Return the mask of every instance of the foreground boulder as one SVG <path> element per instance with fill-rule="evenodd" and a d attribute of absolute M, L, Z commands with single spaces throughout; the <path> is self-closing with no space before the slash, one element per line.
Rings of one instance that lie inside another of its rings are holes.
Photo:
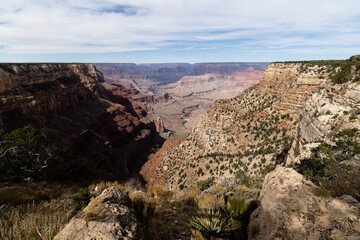
<path fill-rule="evenodd" d="M 117 187 L 112 187 L 103 191 L 96 199 L 92 200 L 88 206 L 74 217 L 54 239 L 55 240 L 110 240 L 121 239 L 126 240 L 143 239 L 142 229 L 136 217 L 129 198 Z"/>
<path fill-rule="evenodd" d="M 327 239 L 356 240 L 360 239 L 360 204 L 350 196 L 344 196 L 338 199 L 315 196 L 313 191 L 316 187 L 312 182 L 308 181 L 300 174 L 290 168 L 278 167 L 276 170 L 268 174 L 265 178 L 262 190 L 260 194 L 260 206 L 251 214 L 250 233 L 249 239 L 295 239 Z"/>

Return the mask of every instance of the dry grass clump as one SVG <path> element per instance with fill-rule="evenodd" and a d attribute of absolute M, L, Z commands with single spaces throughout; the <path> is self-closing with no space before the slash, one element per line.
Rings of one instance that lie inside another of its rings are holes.
<path fill-rule="evenodd" d="M 225 199 L 223 195 L 215 195 L 211 193 L 206 193 L 199 195 L 197 198 L 197 203 L 199 208 L 202 209 L 210 209 L 214 210 L 219 209 L 224 209 L 225 207 Z"/>
<path fill-rule="evenodd" d="M 21 205 L 15 208 L 8 208 L 3 211 L 0 217 L 0 239 L 51 239 L 67 224 L 71 217 L 75 214 L 72 202 L 71 200 L 52 200 L 48 202 L 44 201 L 37 204 L 34 203 Z"/>
<path fill-rule="evenodd" d="M 219 194 L 224 194 L 228 192 L 228 189 L 220 184 L 214 184 L 216 185 L 212 185 L 210 188 L 210 192 L 216 195 Z"/>
<path fill-rule="evenodd" d="M 145 192 L 137 190 L 135 190 L 129 193 L 129 197 L 133 203 L 135 211 L 135 213 L 137 217 L 140 221 L 145 222 L 153 215 L 157 208 L 160 204 L 160 199 L 148 196 Z"/>
<path fill-rule="evenodd" d="M 85 220 L 87 221 L 95 219 L 98 213 L 99 213 L 99 209 L 102 203 L 102 200 L 97 197 L 96 198 L 92 197 L 88 206 L 84 209 L 85 215 Z"/>
<path fill-rule="evenodd" d="M 195 201 L 196 197 L 200 195 L 200 189 L 197 188 L 197 187 L 193 187 L 185 190 L 181 190 L 174 193 L 173 198 L 174 201 L 179 203 L 186 202 L 190 202 Z"/>
<path fill-rule="evenodd" d="M 115 186 L 119 187 L 122 190 L 124 190 L 124 184 L 121 184 L 117 181 L 101 181 L 94 183 L 88 186 L 89 189 L 93 195 L 100 195 L 102 191 L 106 189 L 107 188 Z M 94 190 L 96 189 L 97 191 Z"/>
<path fill-rule="evenodd" d="M 21 204 L 33 202 L 38 202 L 44 200 L 49 200 L 57 197 L 62 194 L 63 190 L 59 188 L 44 188 L 39 185 L 31 184 L 29 185 L 22 185 L 6 186 L 0 187 L 0 205 L 4 204 L 9 205 L 15 206 Z"/>
<path fill-rule="evenodd" d="M 173 193 L 170 191 L 159 186 L 154 186 L 156 187 L 149 187 L 147 191 L 147 194 L 152 197 L 156 198 L 160 198 L 167 199 L 172 197 Z"/>
<path fill-rule="evenodd" d="M 146 190 L 139 190 L 135 188 L 129 190 L 128 195 L 132 202 L 134 207 L 136 216 L 143 225 L 145 229 L 145 239 L 179 239 L 179 236 L 189 240 L 191 235 L 189 225 L 192 216 L 196 215 L 198 210 L 193 201 L 184 201 L 185 199 L 194 198 L 201 192 L 195 189 L 187 190 L 183 190 L 175 193 L 158 186 L 154 187 L 150 187 Z"/>
<path fill-rule="evenodd" d="M 201 232 L 199 230 L 191 229 L 191 240 L 206 240 L 203 236 Z"/>

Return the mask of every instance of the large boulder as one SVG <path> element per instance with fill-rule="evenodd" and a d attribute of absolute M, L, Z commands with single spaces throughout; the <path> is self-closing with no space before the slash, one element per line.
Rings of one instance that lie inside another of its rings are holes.
<path fill-rule="evenodd" d="M 143 234 L 141 226 L 136 217 L 129 198 L 117 187 L 112 187 L 105 190 L 93 201 L 99 203 L 94 207 L 98 207 L 96 211 L 92 211 L 93 205 L 91 202 L 86 208 L 76 215 L 54 239 L 55 240 L 113 240 L 117 239 L 128 240 L 143 239 Z"/>
<path fill-rule="evenodd" d="M 252 229 L 249 239 L 257 239 L 262 240 L 271 239 L 295 239 L 329 239 L 356 240 L 360 240 L 360 204 L 356 200 L 349 196 L 344 196 L 338 199 L 326 197 L 315 196 L 313 192 L 316 186 L 294 170 L 290 168 L 277 167 L 274 171 L 268 174 L 265 178 L 262 190 L 259 197 L 260 205 L 252 214 L 250 226 Z"/>

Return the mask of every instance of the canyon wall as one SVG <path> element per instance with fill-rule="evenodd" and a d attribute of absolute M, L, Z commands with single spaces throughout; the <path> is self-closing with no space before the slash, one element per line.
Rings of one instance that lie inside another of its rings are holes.
<path fill-rule="evenodd" d="M 181 188 L 192 185 L 199 181 L 212 177 L 218 181 L 232 181 L 239 170 L 243 171 L 255 178 L 262 178 L 266 173 L 269 166 L 288 165 L 299 160 L 309 152 L 309 148 L 324 140 L 324 136 L 330 136 L 343 129 L 351 127 L 360 128 L 359 82 L 350 81 L 340 84 L 333 83 L 331 79 L 331 72 L 332 66 L 324 64 L 319 65 L 306 63 L 291 62 L 287 63 L 273 63 L 268 66 L 261 81 L 253 87 L 247 89 L 237 96 L 231 99 L 215 101 L 189 136 L 175 142 L 166 143 L 164 148 L 155 155 L 150 156 L 149 160 L 143 167 L 141 172 L 146 180 L 153 184 L 163 184 L 173 188 Z M 359 76 L 360 72 L 354 72 L 353 77 Z"/>
<path fill-rule="evenodd" d="M 143 154 L 151 148 L 157 135 L 156 128 L 154 121 L 140 105 L 133 104 L 130 99 L 132 91 L 122 87 L 120 91 L 110 91 L 121 87 L 106 85 L 102 74 L 96 70 L 95 66 L 90 64 L 0 64 L 0 132 L 3 134 L 28 124 L 32 125 L 41 131 L 46 137 L 49 143 L 55 145 L 58 158 L 49 169 L 49 175 L 58 180 L 90 181 L 92 179 L 125 179 L 141 165 L 144 158 Z"/>
<path fill-rule="evenodd" d="M 161 136 L 169 139 L 172 138 L 178 139 L 189 135 L 199 121 L 201 117 L 215 100 L 234 97 L 247 88 L 259 82 L 268 63 L 202 63 L 194 64 L 174 63 L 171 64 L 96 64 L 104 74 L 106 81 L 112 84 L 120 84 L 137 90 L 144 96 L 133 100 L 148 104 L 147 110 L 153 113 L 161 118 L 164 123 L 165 130 Z"/>

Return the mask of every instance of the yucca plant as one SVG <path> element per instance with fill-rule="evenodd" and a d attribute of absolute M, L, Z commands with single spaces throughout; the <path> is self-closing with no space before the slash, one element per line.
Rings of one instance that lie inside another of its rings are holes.
<path fill-rule="evenodd" d="M 224 220 L 221 219 L 220 211 L 216 211 L 212 209 L 208 209 L 207 211 L 203 211 L 203 214 L 200 216 L 196 216 L 192 218 L 191 223 L 191 227 L 199 231 L 205 235 L 207 237 L 216 236 L 225 231 L 225 224 Z"/>

